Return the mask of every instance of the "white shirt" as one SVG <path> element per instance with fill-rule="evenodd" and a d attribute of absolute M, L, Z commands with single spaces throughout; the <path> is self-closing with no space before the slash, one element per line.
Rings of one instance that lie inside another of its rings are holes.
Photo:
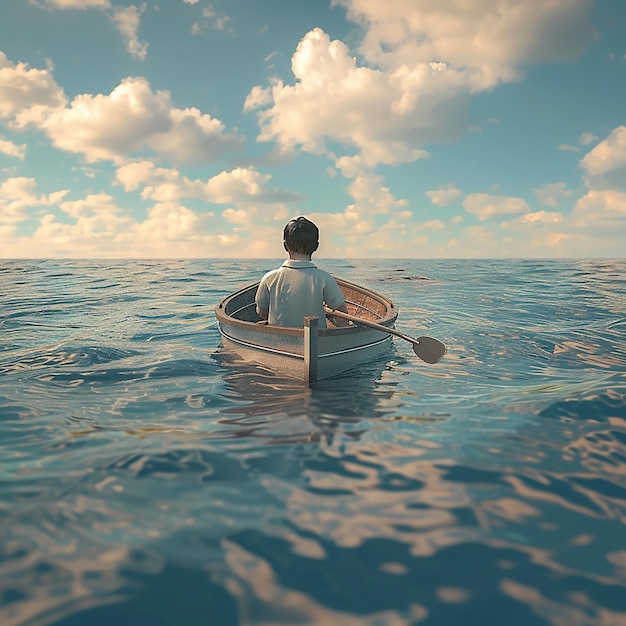
<path fill-rule="evenodd" d="M 255 300 L 258 307 L 269 310 L 268 324 L 289 327 L 302 327 L 304 316 L 317 316 L 319 320 L 319 327 L 326 327 L 324 304 L 333 310 L 342 305 L 345 299 L 334 278 L 327 272 L 318 268 L 311 260 L 286 260 L 281 267 L 265 274 L 258 287 Z"/>

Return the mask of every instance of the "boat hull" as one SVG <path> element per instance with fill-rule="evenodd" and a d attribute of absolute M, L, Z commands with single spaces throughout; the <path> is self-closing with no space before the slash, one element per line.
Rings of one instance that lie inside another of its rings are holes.
<path fill-rule="evenodd" d="M 309 340 L 304 328 L 289 328 L 261 324 L 254 307 L 254 297 L 258 283 L 247 286 L 222 300 L 215 309 L 222 338 L 222 345 L 236 353 L 245 361 L 257 363 L 281 375 L 309 382 L 332 377 L 366 362 L 377 360 L 389 351 L 392 341 L 391 336 L 385 332 L 363 326 L 314 328 L 310 334 L 314 337 Z M 372 291 L 338 278 L 337 283 L 344 293 L 349 312 L 354 315 L 392 328 L 397 316 L 397 310 L 391 301 Z M 310 357 L 311 346 L 307 341 L 314 341 L 314 357 Z"/>

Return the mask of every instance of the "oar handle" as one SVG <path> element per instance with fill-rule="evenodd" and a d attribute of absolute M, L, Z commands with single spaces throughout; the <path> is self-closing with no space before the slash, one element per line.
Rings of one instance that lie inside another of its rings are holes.
<path fill-rule="evenodd" d="M 334 316 L 348 320 L 358 324 L 370 327 L 408 340 L 414 342 L 415 340 L 392 328 L 355 316 L 337 310 L 333 310 L 327 307 L 324 307 L 326 314 Z"/>

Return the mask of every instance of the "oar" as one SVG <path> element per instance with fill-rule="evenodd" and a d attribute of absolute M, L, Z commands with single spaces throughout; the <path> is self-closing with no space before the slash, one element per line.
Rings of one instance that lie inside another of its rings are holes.
<path fill-rule="evenodd" d="M 325 307 L 326 314 L 349 320 L 356 324 L 367 326 L 399 337 L 412 343 L 415 354 L 427 363 L 432 364 L 439 362 L 446 353 L 446 347 L 444 343 L 432 337 L 424 336 L 414 339 L 394 329 L 339 311 Z"/>

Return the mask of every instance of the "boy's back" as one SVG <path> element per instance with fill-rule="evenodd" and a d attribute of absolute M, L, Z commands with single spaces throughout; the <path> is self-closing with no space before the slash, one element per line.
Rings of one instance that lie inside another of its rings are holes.
<path fill-rule="evenodd" d="M 268 272 L 262 279 L 257 292 L 256 301 L 259 308 L 269 310 L 268 324 L 291 327 L 302 327 L 304 317 L 313 315 L 318 317 L 320 327 L 326 327 L 326 319 L 324 311 L 324 303 L 332 309 L 339 308 L 344 302 L 344 297 L 335 280 L 328 272 L 320 269 L 310 260 L 299 260 L 289 259 L 280 268 Z"/>

